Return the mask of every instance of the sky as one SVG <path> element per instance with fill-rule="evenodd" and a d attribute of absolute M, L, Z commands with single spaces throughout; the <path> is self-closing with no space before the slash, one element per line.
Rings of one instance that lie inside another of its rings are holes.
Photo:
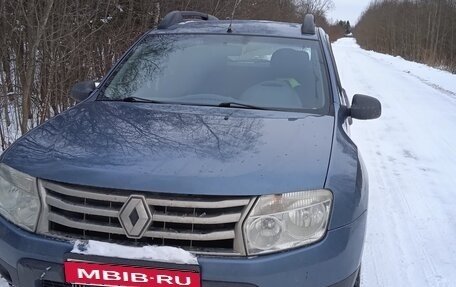
<path fill-rule="evenodd" d="M 335 20 L 345 20 L 343 21 L 349 20 L 352 25 L 356 24 L 358 19 L 361 14 L 369 4 L 372 0 L 333 0 L 335 5 L 333 9 L 328 12 L 328 18 Z"/>

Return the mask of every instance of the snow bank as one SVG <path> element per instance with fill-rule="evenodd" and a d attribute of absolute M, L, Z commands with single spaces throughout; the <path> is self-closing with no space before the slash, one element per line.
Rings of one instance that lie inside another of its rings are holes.
<path fill-rule="evenodd" d="M 91 241 L 76 241 L 73 248 L 72 253 L 88 255 L 92 255 L 132 259 L 147 260 L 161 262 L 181 264 L 198 264 L 197 258 L 193 255 L 185 250 L 173 247 L 161 246 L 132 247 L 89 240 Z"/>
<path fill-rule="evenodd" d="M 383 54 L 372 51 L 361 50 L 355 39 L 351 38 L 341 38 L 334 45 L 343 49 L 348 48 L 356 53 L 360 53 L 364 56 L 369 56 L 378 66 L 378 68 L 388 66 L 391 72 L 395 71 L 404 73 L 417 79 L 428 86 L 435 89 L 448 96 L 456 98 L 456 86 L 455 75 L 447 71 L 434 68 L 424 64 L 406 60 L 399 56 L 395 56 Z"/>
<path fill-rule="evenodd" d="M 9 287 L 8 283 L 4 279 L 0 277 L 0 287 Z"/>

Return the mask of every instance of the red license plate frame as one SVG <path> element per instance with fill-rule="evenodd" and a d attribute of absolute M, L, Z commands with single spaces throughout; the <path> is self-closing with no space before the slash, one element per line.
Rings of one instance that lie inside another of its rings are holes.
<path fill-rule="evenodd" d="M 65 283 L 92 286 L 105 286 L 128 287 L 171 287 L 176 286 L 197 287 L 201 287 L 201 275 L 199 269 L 191 268 L 187 270 L 179 265 L 179 268 L 129 265 L 105 263 L 99 263 L 80 261 L 66 261 L 64 265 Z"/>

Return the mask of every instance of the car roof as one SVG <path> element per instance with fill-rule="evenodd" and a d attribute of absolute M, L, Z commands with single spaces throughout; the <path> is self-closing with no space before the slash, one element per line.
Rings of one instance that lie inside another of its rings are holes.
<path fill-rule="evenodd" d="M 304 39 L 318 40 L 318 32 L 313 35 L 309 34 L 302 34 L 301 29 L 302 24 L 294 23 L 281 22 L 258 20 L 233 20 L 231 28 L 232 32 L 228 34 L 228 28 L 230 24 L 230 20 L 210 20 L 206 21 L 194 20 L 187 21 L 176 24 L 166 29 L 159 29 L 150 31 L 149 34 L 159 34 L 180 33 L 193 34 L 191 33 L 223 34 L 252 35 L 278 37 L 284 37 Z"/>

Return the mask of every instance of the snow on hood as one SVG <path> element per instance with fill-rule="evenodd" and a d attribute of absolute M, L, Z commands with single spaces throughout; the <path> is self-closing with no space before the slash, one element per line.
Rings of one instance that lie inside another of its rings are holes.
<path fill-rule="evenodd" d="M 112 257 L 128 259 L 133 259 L 155 261 L 160 262 L 182 264 L 198 264 L 197 258 L 191 253 L 179 248 L 164 246 L 155 246 L 133 247 L 90 240 L 88 241 L 78 241 L 75 242 L 72 253 L 87 255 L 91 255 Z"/>

